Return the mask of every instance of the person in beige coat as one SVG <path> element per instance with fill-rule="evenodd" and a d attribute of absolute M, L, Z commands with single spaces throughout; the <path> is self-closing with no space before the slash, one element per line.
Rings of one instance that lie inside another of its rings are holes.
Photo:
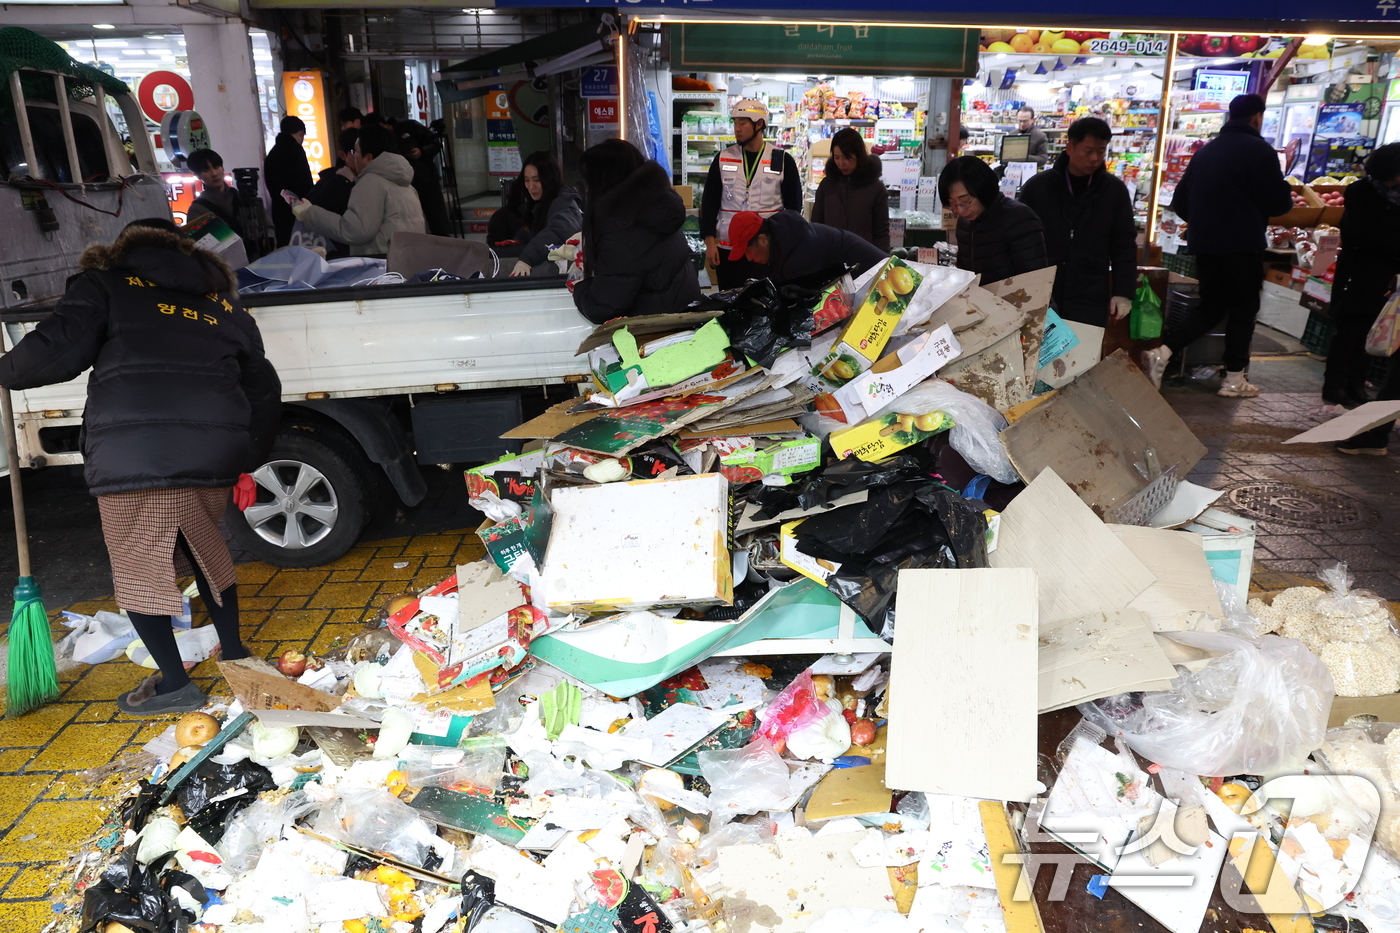
<path fill-rule="evenodd" d="M 387 254 L 393 234 L 399 231 L 426 233 L 426 226 L 418 195 L 412 186 L 413 170 L 408 160 L 394 151 L 395 139 L 383 127 L 371 126 L 362 129 L 351 157 L 358 173 L 345 213 L 340 215 L 302 200 L 291 200 L 293 214 L 310 230 L 349 246 L 352 256 L 382 256 Z"/>

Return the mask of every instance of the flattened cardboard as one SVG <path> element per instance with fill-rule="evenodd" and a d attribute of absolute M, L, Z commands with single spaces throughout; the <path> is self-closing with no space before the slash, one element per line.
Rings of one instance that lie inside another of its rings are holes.
<path fill-rule="evenodd" d="M 889 812 L 893 792 L 885 785 L 886 769 L 885 763 L 874 763 L 869 765 L 831 770 L 826 774 L 813 792 L 805 808 L 808 821 L 820 821 L 836 818 Z"/>
<path fill-rule="evenodd" d="M 676 435 L 683 440 L 699 440 L 713 437 L 750 436 L 772 436 L 802 433 L 802 428 L 797 422 L 790 419 L 782 419 L 755 424 L 742 425 L 710 431 L 682 430 Z"/>
<path fill-rule="evenodd" d="M 1073 321 L 1064 321 L 1065 325 L 1071 329 L 1078 339 L 1078 343 L 1065 354 L 1051 361 L 1039 369 L 1036 375 L 1037 380 L 1053 388 L 1059 388 L 1093 367 L 1101 359 L 1103 339 L 1105 328 Z"/>
<path fill-rule="evenodd" d="M 1178 631 L 1189 627 L 1183 616 L 1198 611 L 1221 619 L 1224 613 L 1204 549 L 1204 537 L 1194 533 L 1125 525 L 1109 525 L 1112 531 L 1156 577 L 1156 581 L 1130 603 L 1128 607 L 1142 611 L 1152 632 Z"/>
<path fill-rule="evenodd" d="M 1051 468 L 1101 517 L 1109 516 L 1175 464 L 1178 477 L 1184 477 L 1205 454 L 1206 449 L 1130 359 L 1120 349 L 1058 391 L 1055 397 L 1027 412 L 1002 432 L 1001 439 L 1015 468 L 1024 479 L 1039 476 L 1043 469 Z M 1149 472 L 1145 478 L 1140 466 Z"/>
<path fill-rule="evenodd" d="M 1025 313 L 981 287 L 971 286 L 936 309 L 925 328 L 932 330 L 947 323 L 957 335 L 962 348 L 963 358 L 971 357 L 1019 330 L 1026 318 Z M 977 317 L 977 322 L 969 327 L 960 327 L 964 322 Z"/>
<path fill-rule="evenodd" d="M 1380 696 L 1351 698 L 1338 696 L 1334 698 L 1328 723 L 1328 729 L 1340 727 L 1353 716 L 1364 715 L 1375 716 L 1377 722 L 1400 722 L 1400 693 Z"/>
<path fill-rule="evenodd" d="M 242 706 L 266 724 L 281 726 L 317 726 L 355 728 L 378 728 L 379 724 L 373 720 L 348 712 L 336 712 L 343 699 L 290 680 L 265 661 L 251 656 L 245 659 L 218 662 L 219 669 Z"/>
<path fill-rule="evenodd" d="M 900 570 L 896 613 L 901 628 L 892 653 L 886 784 L 897 789 L 1005 800 L 1028 801 L 1037 791 L 1037 584 L 1034 570 L 1012 569 Z"/>
<path fill-rule="evenodd" d="M 1125 608 L 1157 579 L 1114 533 L 1092 513 L 1055 472 L 1047 468 L 1002 511 L 997 548 L 988 557 L 992 568 L 1032 567 L 1038 576 L 1040 624 L 1051 625 L 1095 612 L 1111 612 Z"/>
<path fill-rule="evenodd" d="M 676 383 L 701 373 L 724 362 L 730 340 L 716 318 L 699 327 L 691 338 L 685 342 L 661 348 L 646 357 L 641 356 L 636 334 L 630 327 L 624 326 L 613 335 L 613 342 L 621 356 L 622 365 L 629 368 L 638 367 L 651 387 L 662 387 Z"/>
<path fill-rule="evenodd" d="M 1024 338 L 1019 328 L 987 348 L 971 355 L 965 354 L 942 369 L 940 376 L 959 389 L 981 399 L 999 411 L 1004 411 L 1027 400 L 1030 394 L 1024 371 Z"/>
<path fill-rule="evenodd" d="M 1397 418 L 1400 414 L 1400 401 L 1370 401 L 1339 416 L 1283 441 L 1284 444 L 1307 443 L 1318 443 L 1343 441 Z"/>
<path fill-rule="evenodd" d="M 613 341 L 613 334 L 625 327 L 633 335 L 640 336 L 665 333 L 700 326 L 723 315 L 723 311 L 717 309 L 706 311 L 689 311 L 676 313 L 617 318 L 600 325 L 579 345 L 576 355 L 582 355 L 595 348 Z"/>
<path fill-rule="evenodd" d="M 1145 615 L 1138 610 L 1130 608 L 1108 613 L 1093 613 L 1079 618 L 1041 626 L 1039 658 L 1039 712 L 1044 713 L 1098 698 L 1131 691 L 1167 689 L 1177 674 L 1153 636 Z"/>
<path fill-rule="evenodd" d="M 485 623 L 526 602 L 521 586 L 518 582 L 507 576 L 490 560 L 481 560 L 468 564 L 458 565 L 456 575 L 459 608 L 458 613 L 457 630 L 465 632 Z M 425 681 L 432 683 L 431 679 L 425 676 Z"/>
<path fill-rule="evenodd" d="M 578 413 L 570 412 L 580 404 L 581 399 L 571 398 L 553 405 L 542 414 L 500 435 L 504 439 L 549 439 L 597 417 L 608 409 L 601 409 Z"/>

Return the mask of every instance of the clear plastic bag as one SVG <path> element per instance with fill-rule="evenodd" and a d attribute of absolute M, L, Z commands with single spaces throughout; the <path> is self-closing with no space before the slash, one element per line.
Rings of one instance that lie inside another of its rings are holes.
<path fill-rule="evenodd" d="M 951 266 L 942 266 L 906 261 L 906 264 L 921 274 L 923 278 L 907 308 L 894 329 L 892 336 L 897 337 L 915 330 L 928 321 L 938 308 L 967 288 L 977 278 L 974 273 Z"/>
<path fill-rule="evenodd" d="M 226 870 L 236 878 L 255 868 L 264 849 L 282 837 L 284 830 L 300 819 L 313 813 L 318 805 L 298 790 L 286 796 L 270 796 L 260 798 L 230 821 L 222 838 L 215 848 L 224 860 Z"/>
<path fill-rule="evenodd" d="M 462 789 L 463 784 L 487 792 L 494 792 L 499 785 L 503 772 L 508 743 L 500 736 L 487 736 L 481 738 L 464 740 L 460 748 L 446 748 L 435 746 L 408 746 L 400 755 L 408 785 L 415 787 L 430 785 Z"/>
<path fill-rule="evenodd" d="M 918 415 L 941 411 L 951 416 L 955 423 L 949 435 L 951 446 L 977 471 L 991 476 L 999 482 L 1009 484 L 1018 482 L 1019 478 L 998 436 L 1007 425 L 1006 418 L 985 402 L 939 379 L 931 379 L 914 387 L 880 410 L 876 416 L 891 413 Z"/>
<path fill-rule="evenodd" d="M 1370 723 L 1362 726 L 1346 726 L 1328 731 L 1316 757 L 1334 774 L 1354 776 L 1365 779 L 1369 786 L 1359 782 L 1349 787 L 1362 802 L 1378 793 L 1380 814 L 1373 843 L 1400 860 L 1400 725 L 1389 723 Z"/>
<path fill-rule="evenodd" d="M 417 811 L 383 788 L 346 789 L 320 808 L 312 825 L 315 832 L 350 844 L 383 852 L 415 866 L 423 866 L 430 851 L 431 840 L 435 833 L 420 817 Z"/>
<path fill-rule="evenodd" d="M 711 787 L 710 802 L 713 814 L 710 825 L 718 826 L 740 815 L 751 814 L 768 809 L 785 808 L 791 800 L 791 780 L 788 765 L 766 738 L 758 738 L 743 748 L 700 752 L 697 756 L 702 774 Z"/>
<path fill-rule="evenodd" d="M 1114 696 L 1078 706 L 1080 713 L 1110 734 L 1122 738 L 1136 752 L 1161 765 L 1205 777 L 1272 773 L 1299 766 L 1322 743 L 1333 697 L 1332 678 L 1325 665 L 1299 641 L 1271 636 L 1254 641 L 1222 633 L 1174 632 L 1166 636 L 1185 645 L 1220 653 L 1198 673 L 1182 672 L 1171 690 Z"/>

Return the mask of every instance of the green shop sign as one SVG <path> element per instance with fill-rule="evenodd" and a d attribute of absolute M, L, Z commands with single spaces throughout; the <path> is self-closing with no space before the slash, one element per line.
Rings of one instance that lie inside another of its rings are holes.
<path fill-rule="evenodd" d="M 977 74 L 979 34 L 977 30 L 938 27 L 816 24 L 718 24 L 690 23 L 681 24 L 677 70 L 797 70 L 805 73 L 892 76 L 973 77 Z"/>

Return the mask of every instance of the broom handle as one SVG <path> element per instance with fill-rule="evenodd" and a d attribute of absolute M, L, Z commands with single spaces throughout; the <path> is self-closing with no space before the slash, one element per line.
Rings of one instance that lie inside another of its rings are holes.
<path fill-rule="evenodd" d="M 9 483 L 12 497 L 18 558 L 19 577 L 32 577 L 30 562 L 29 542 L 18 458 L 18 452 L 10 389 L 0 387 L 0 416 L 4 423 L 3 427 L 9 474 Z"/>

